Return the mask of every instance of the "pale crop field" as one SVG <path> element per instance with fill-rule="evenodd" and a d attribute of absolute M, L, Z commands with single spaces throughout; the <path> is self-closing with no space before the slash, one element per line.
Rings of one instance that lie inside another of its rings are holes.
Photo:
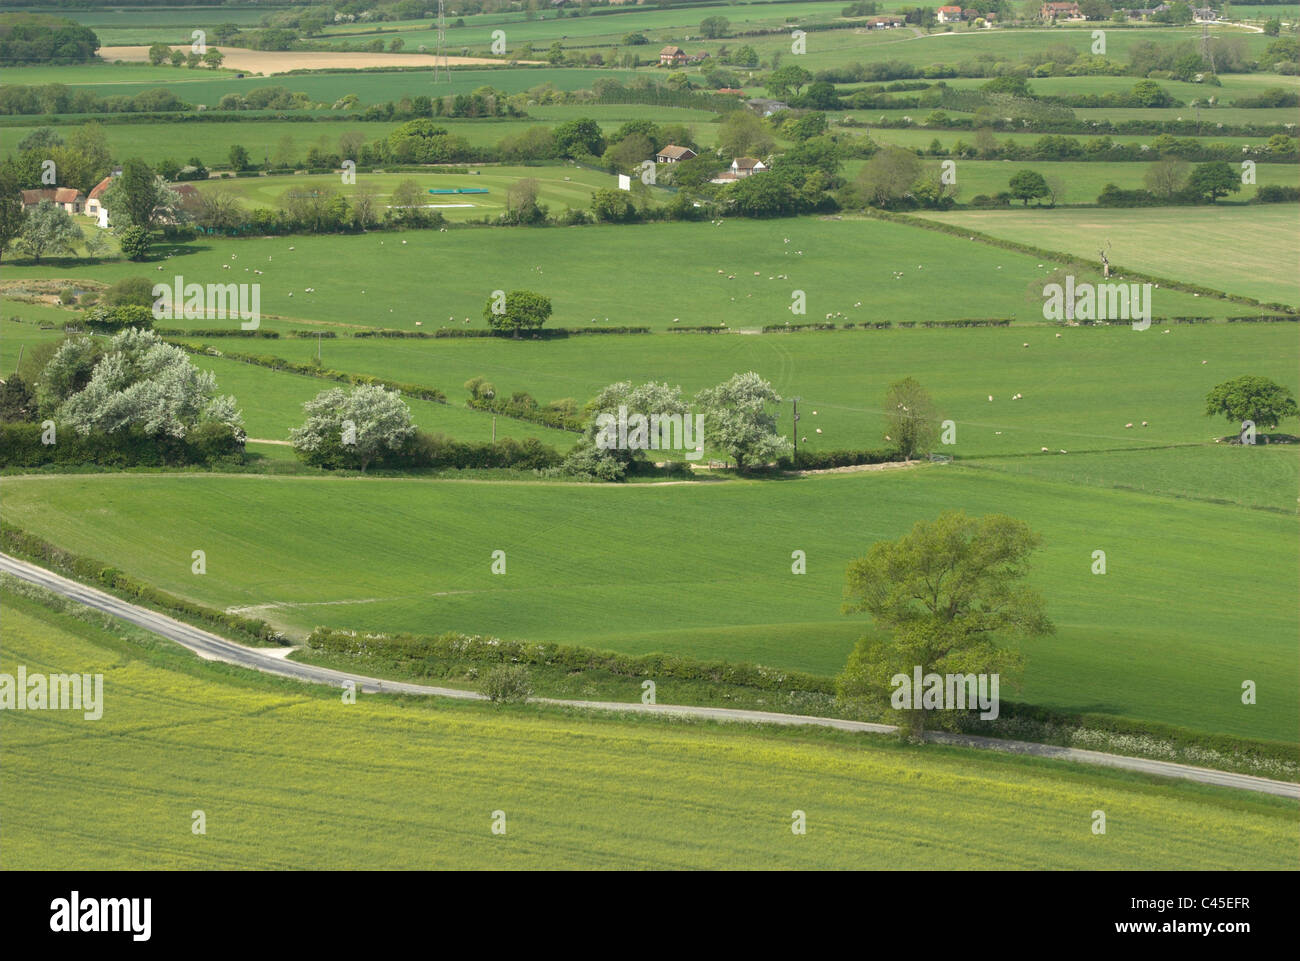
<path fill-rule="evenodd" d="M 1221 207 L 1023 211 L 972 211 L 928 213 L 926 217 L 970 227 L 998 237 L 1091 257 L 1108 242 L 1110 246 L 1111 263 L 1271 301 L 1300 305 L 1300 235 L 1296 230 L 1297 215 L 1294 203 L 1245 207 Z"/>
<path fill-rule="evenodd" d="M 693 725 L 363 695 L 356 705 L 343 705 L 337 692 L 260 678 L 193 659 L 118 623 L 105 630 L 5 591 L 6 639 L 0 669 L 104 673 L 104 711 L 96 722 L 69 711 L 6 711 L 0 719 L 6 752 L 0 775 L 0 810 L 7 867 L 14 869 L 226 869 L 635 868 L 929 868 L 1212 869 L 1294 867 L 1295 805 L 1280 799 L 1010 756 L 902 746 L 864 737 Z M 808 834 L 796 837 L 789 828 L 793 810 L 807 814 Z M 1091 834 L 1092 811 L 1107 811 L 1107 835 Z M 494 812 L 503 812 L 506 834 L 492 834 Z M 194 813 L 203 812 L 205 833 L 193 833 Z"/>

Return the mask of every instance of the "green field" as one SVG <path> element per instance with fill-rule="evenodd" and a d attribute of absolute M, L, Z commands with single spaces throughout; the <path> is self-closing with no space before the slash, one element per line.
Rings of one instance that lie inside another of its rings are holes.
<path fill-rule="evenodd" d="M 888 382 L 913 373 L 929 387 L 943 416 L 955 420 L 959 431 L 953 452 L 962 458 L 1039 454 L 1041 446 L 1075 452 L 1136 450 L 1205 443 L 1232 430 L 1229 423 L 1204 417 L 1204 395 L 1216 384 L 1251 370 L 1296 390 L 1299 349 L 1295 324 L 1236 325 L 1187 325 L 1137 332 L 1125 327 L 1087 328 L 1022 330 L 1011 329 L 851 331 L 786 335 L 658 335 L 575 338 L 541 343 L 493 339 L 387 341 L 343 338 L 323 342 L 325 366 L 438 387 L 457 405 L 467 397 L 460 385 L 473 376 L 484 375 L 501 391 L 526 390 L 542 403 L 571 396 L 582 404 L 610 382 L 668 379 L 690 395 L 739 371 L 757 370 L 785 397 L 801 396 L 801 447 L 827 449 L 881 446 L 886 427 L 880 404 Z M 223 349 L 262 352 L 306 362 L 316 351 L 314 340 L 250 341 L 225 337 L 217 343 Z M 1295 503 L 1284 484 L 1258 493 L 1277 507 Z M 783 404 L 777 424 L 789 433 L 789 406 Z M 286 429 L 299 412 L 283 407 Z M 1129 430 L 1123 425 L 1144 420 L 1151 426 Z"/>
<path fill-rule="evenodd" d="M 1044 245 L 1087 257 L 1108 241 L 1113 245 L 1109 258 L 1115 264 L 1271 301 L 1300 304 L 1300 278 L 1294 268 L 1300 260 L 1300 238 L 1296 230 L 1297 214 L 1293 203 L 1245 208 L 1181 208 L 1030 211 L 970 211 L 933 213 L 926 216 L 1023 243 Z M 1168 242 L 1172 234 L 1178 237 L 1177 243 Z"/>
<path fill-rule="evenodd" d="M 450 221 L 477 220 L 487 216 L 495 217 L 505 212 L 508 188 L 523 179 L 537 179 L 539 187 L 538 200 L 558 213 L 567 208 L 584 209 L 590 206 L 592 194 L 596 189 L 617 187 L 617 178 L 603 172 L 575 166 L 557 164 L 545 166 L 490 166 L 476 169 L 475 173 L 454 175 L 431 173 L 359 174 L 356 183 L 374 192 L 381 209 L 389 204 L 393 190 L 403 181 L 414 178 L 423 189 L 487 189 L 489 194 L 426 195 L 423 201 Z M 247 210 L 263 207 L 278 208 L 282 197 L 289 191 L 335 190 L 348 193 L 338 174 L 244 178 L 203 184 L 203 189 L 229 191 L 240 198 Z M 662 203 L 671 197 L 666 190 L 656 189 L 652 192 L 656 201 Z M 393 243 L 415 242 L 414 235 L 407 234 Z"/>
<path fill-rule="evenodd" d="M 7 636 L 0 668 L 104 673 L 105 716 L 91 723 L 70 712 L 4 712 L 5 763 L 0 769 L 0 814 L 8 869 L 348 869 L 529 868 L 950 868 L 957 864 L 1003 869 L 1058 868 L 1086 869 L 1292 867 L 1295 806 L 1280 799 L 1027 759 L 938 748 L 906 748 L 861 736 L 745 729 L 367 696 L 346 708 L 334 693 L 204 664 L 116 622 L 107 630 L 4 591 Z M 1092 811 L 1105 809 L 1110 830 L 1100 839 L 1090 832 Z M 808 815 L 808 835 L 792 836 L 789 819 L 796 808 Z M 492 811 L 505 811 L 506 835 L 491 834 Z M 190 832 L 195 810 L 206 814 L 206 835 Z M 51 767 L 51 745 L 57 745 L 58 771 Z"/>
<path fill-rule="evenodd" d="M 1108 183 L 1128 190 L 1144 188 L 1149 165 L 1141 162 L 1054 162 L 1033 160 L 1015 161 L 997 161 L 959 160 L 952 169 L 956 179 L 956 201 L 968 204 L 978 195 L 992 196 L 1008 190 L 1010 177 L 1021 170 L 1032 169 L 1059 186 L 1058 204 L 1094 205 Z M 1254 198 L 1260 185 L 1300 186 L 1300 169 L 1291 164 L 1259 164 L 1256 169 L 1257 185 L 1247 185 L 1227 201 L 1227 206 L 1239 205 Z M 963 137 L 952 133 L 916 131 L 904 136 L 893 136 L 900 131 L 882 131 L 874 140 L 883 143 L 896 142 L 916 148 L 924 148 L 937 138 L 948 148 Z M 1057 235 L 1069 237 L 1067 230 L 1050 230 L 1033 242 L 1051 249 L 1078 249 L 1078 244 L 1057 243 Z M 846 163 L 845 174 L 850 179 L 864 166 L 865 160 Z M 1295 204 L 1277 205 L 1274 214 L 1295 217 Z M 1149 209 L 1143 212 L 1149 219 L 1164 220 L 1172 216 L 1164 210 L 1154 214 Z M 934 172 L 939 170 L 940 158 L 926 158 L 925 162 Z M 1267 223 L 1276 218 L 1264 213 L 1260 218 Z M 1096 213 L 1103 218 L 1112 211 L 1103 209 Z M 968 211 L 977 218 L 983 211 Z"/>
<path fill-rule="evenodd" d="M 970 318 L 1010 318 L 1042 322 L 1042 279 L 1057 266 L 1050 261 L 927 230 L 870 219 L 798 219 L 524 229 L 511 228 L 266 238 L 203 238 L 185 245 L 154 248 L 165 256 L 152 264 L 10 261 L 5 274 L 11 279 L 61 277 L 109 282 L 128 275 L 181 274 L 189 282 L 260 282 L 264 324 L 319 322 L 340 327 L 386 327 L 410 330 L 454 326 L 484 327 L 483 308 L 493 290 L 534 289 L 553 299 L 552 326 L 647 326 L 653 328 L 725 324 L 738 329 L 790 322 L 921 322 Z M 1155 316 L 1232 316 L 1259 312 L 1257 308 L 1165 289 L 1155 293 Z M 796 289 L 806 293 L 806 314 L 790 312 Z M 176 321 L 177 326 L 210 327 L 212 321 Z M 1198 280 L 1201 270 L 1191 268 L 1182 280 Z"/>
<path fill-rule="evenodd" d="M 244 609 L 296 633 L 320 626 L 431 633 L 450 630 L 571 643 L 630 652 L 666 651 L 831 674 L 837 671 L 866 624 L 839 611 L 845 565 L 877 540 L 899 536 L 916 520 L 953 506 L 974 514 L 1010 511 L 1044 535 L 1033 577 L 1059 627 L 1056 637 L 1029 642 L 1024 700 L 1057 708 L 1104 713 L 1256 738 L 1296 741 L 1297 671 L 1292 652 L 1300 619 L 1293 603 L 1298 524 L 1292 516 L 949 466 L 880 474 L 839 475 L 795 482 L 606 487 L 410 480 L 118 475 L 3 479 L 7 521 L 92 557 L 113 558 L 127 573 L 212 606 Z M 1242 678 L 1256 679 L 1262 692 L 1259 705 L 1244 709 L 1237 695 Z M 1107 551 L 1109 574 L 1089 574 L 1092 550 Z M 504 577 L 489 573 L 492 551 L 505 550 L 509 567 Z M 807 551 L 808 575 L 790 574 L 791 551 Z M 207 554 L 207 575 L 190 573 L 191 550 Z"/>
<path fill-rule="evenodd" d="M 294 162 L 303 163 L 310 147 L 320 147 L 328 153 L 339 152 L 339 138 L 345 133 L 360 133 L 368 144 L 387 137 L 401 122 L 365 121 L 340 111 L 313 112 L 311 122 L 278 119 L 285 115 L 258 111 L 241 114 L 238 122 L 136 123 L 104 123 L 104 116 L 81 115 L 80 121 L 99 122 L 110 149 L 117 158 L 139 157 L 152 164 L 167 159 L 183 162 L 196 155 L 209 166 L 227 165 L 231 144 L 245 145 L 256 164 L 278 155 L 279 146 L 286 136 L 292 141 Z M 717 141 L 717 125 L 712 114 L 694 109 L 634 104 L 620 105 L 551 105 L 530 107 L 527 119 L 474 119 L 438 118 L 438 124 L 475 147 L 495 147 L 504 139 L 534 127 L 582 117 L 596 120 L 609 136 L 626 121 L 645 118 L 660 123 L 683 123 L 692 127 L 697 142 L 707 146 Z M 9 116 L 0 127 L 5 143 L 17 143 L 42 125 L 27 118 Z M 66 124 L 58 130 L 66 134 Z"/>
<path fill-rule="evenodd" d="M 37 84 L 60 82 L 86 89 L 100 97 L 134 94 L 166 86 L 187 102 L 214 107 L 226 93 L 244 93 L 265 86 L 283 86 L 306 93 L 312 101 L 330 104 L 348 94 L 356 94 L 362 103 L 380 103 L 408 96 L 466 93 L 488 85 L 507 93 L 517 93 L 548 83 L 561 90 L 589 89 L 599 77 L 612 77 L 626 83 L 636 71 L 608 68 L 510 67 L 492 68 L 455 68 L 450 79 L 435 86 L 429 69 L 418 69 L 383 72 L 341 71 L 303 75 L 248 76 L 238 80 L 230 70 L 211 77 L 206 70 L 156 68 L 171 74 L 155 81 L 120 81 L 117 71 L 136 67 L 79 65 L 64 67 L 6 67 L 4 81 L 13 84 Z"/>

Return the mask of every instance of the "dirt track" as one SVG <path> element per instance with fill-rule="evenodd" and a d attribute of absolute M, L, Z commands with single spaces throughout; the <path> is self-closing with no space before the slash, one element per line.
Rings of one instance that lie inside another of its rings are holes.
<path fill-rule="evenodd" d="M 436 58 L 430 54 L 301 51 L 276 52 L 214 46 L 225 56 L 222 66 L 227 69 L 270 75 L 301 69 L 356 69 L 378 67 L 400 67 L 433 66 Z M 99 55 L 104 61 L 148 62 L 148 47 L 144 46 L 101 47 Z M 500 64 L 501 60 L 473 57 L 447 56 L 449 67 Z M 173 45 L 171 49 L 189 52 L 189 45 Z M 518 61 L 519 63 L 534 64 L 542 61 Z M 186 79 L 190 79 L 194 76 L 190 72 Z"/>

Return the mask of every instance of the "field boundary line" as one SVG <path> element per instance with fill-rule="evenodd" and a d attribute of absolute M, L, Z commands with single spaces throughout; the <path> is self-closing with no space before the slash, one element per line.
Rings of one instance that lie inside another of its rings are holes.
<path fill-rule="evenodd" d="M 250 648 L 88 586 L 31 563 L 0 553 L 0 571 L 152 632 L 185 647 L 205 660 L 220 661 L 296 680 L 339 687 L 350 681 L 362 693 L 397 693 L 482 701 L 489 699 L 479 692 L 381 679 L 292 661 L 259 648 Z M 1300 784 L 1164 761 L 1129 757 L 1068 747 L 931 731 L 925 740 L 945 745 L 990 750 L 1084 763 L 1299 799 Z M 896 734 L 896 726 L 845 719 L 728 708 L 540 698 L 529 698 L 530 703 L 599 712 L 648 714 L 723 722 L 823 727 L 859 733 Z"/>

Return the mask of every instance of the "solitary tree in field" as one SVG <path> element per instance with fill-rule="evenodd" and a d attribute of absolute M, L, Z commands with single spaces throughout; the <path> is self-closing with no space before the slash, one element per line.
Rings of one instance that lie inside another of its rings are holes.
<path fill-rule="evenodd" d="M 885 401 L 885 413 L 890 440 L 897 445 L 900 454 L 906 459 L 928 454 L 934 444 L 938 431 L 938 416 L 928 391 L 913 378 L 909 377 L 888 386 Z"/>
<path fill-rule="evenodd" d="M 1009 184 L 1011 195 L 1021 200 L 1026 207 L 1030 199 L 1040 199 L 1048 196 L 1050 192 L 1047 184 L 1042 175 L 1035 171 L 1026 169 L 1018 172 L 1011 177 Z"/>
<path fill-rule="evenodd" d="M 727 18 L 720 16 L 711 16 L 705 18 L 700 25 L 701 34 L 705 37 L 711 39 L 721 38 L 726 36 L 730 28 L 730 23 Z"/>
<path fill-rule="evenodd" d="M 515 339 L 519 338 L 520 330 L 539 330 L 552 313 L 552 306 L 549 298 L 529 290 L 520 289 L 505 293 L 503 300 L 496 297 L 489 297 L 484 309 L 484 317 L 492 329 L 512 332 Z"/>
<path fill-rule="evenodd" d="M 1247 420 L 1251 421 L 1259 428 L 1275 428 L 1283 418 L 1297 416 L 1298 410 L 1296 400 L 1288 389 L 1264 377 L 1244 376 L 1215 386 L 1206 397 L 1206 416 L 1219 415 L 1238 425 Z"/>
<path fill-rule="evenodd" d="M 848 566 L 844 613 L 869 613 L 877 634 L 860 638 L 836 684 L 842 703 L 881 716 L 898 716 L 900 730 L 920 736 L 934 710 L 916 706 L 889 712 L 898 674 L 911 678 L 917 666 L 923 674 L 1000 674 L 1013 682 L 1024 664 L 1021 653 L 997 645 L 996 638 L 1044 636 L 1055 632 L 1038 594 L 1025 584 L 1029 558 L 1041 539 L 1024 523 L 1001 514 L 972 518 L 959 511 L 946 511 L 933 521 L 918 521 L 909 533 L 895 541 L 881 541 Z"/>
<path fill-rule="evenodd" d="M 1240 192 L 1242 186 L 1239 173 L 1226 161 L 1212 161 L 1199 164 L 1193 169 L 1187 183 L 1187 190 L 1198 198 L 1208 199 L 1210 203 L 1215 203 L 1217 199 L 1230 193 Z"/>

